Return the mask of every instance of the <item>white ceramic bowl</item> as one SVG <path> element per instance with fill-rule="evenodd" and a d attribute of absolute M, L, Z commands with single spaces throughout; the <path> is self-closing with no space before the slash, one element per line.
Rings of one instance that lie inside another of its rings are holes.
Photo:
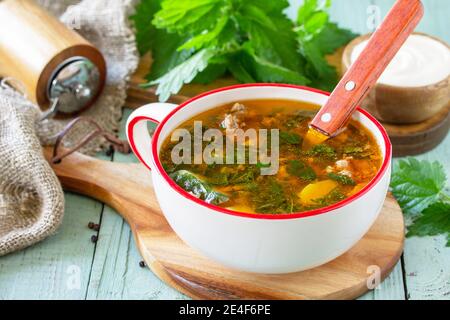
<path fill-rule="evenodd" d="M 359 193 L 332 206 L 312 211 L 294 214 L 278 215 L 256 215 L 232 211 L 205 203 L 185 191 L 174 183 L 165 172 L 158 157 L 158 153 L 165 138 L 181 123 L 204 111 L 227 103 L 255 99 L 284 99 L 301 101 L 323 105 L 328 98 L 328 94 L 314 89 L 289 85 L 271 84 L 252 84 L 229 87 L 209 92 L 194 98 L 179 106 L 170 104 L 156 103 L 139 108 L 128 118 L 127 129 L 128 140 L 135 154 L 152 172 L 152 177 L 156 195 L 162 210 L 172 228 L 183 241 L 206 256 L 226 266 L 244 271 L 271 274 L 291 273 L 312 268 L 333 260 L 347 251 L 359 241 L 370 228 L 378 216 L 387 194 L 391 171 L 391 145 L 386 131 L 372 116 L 360 109 L 352 116 L 372 132 L 381 150 L 383 157 L 381 169 L 373 180 Z M 147 129 L 146 121 L 159 123 L 151 140 Z"/>

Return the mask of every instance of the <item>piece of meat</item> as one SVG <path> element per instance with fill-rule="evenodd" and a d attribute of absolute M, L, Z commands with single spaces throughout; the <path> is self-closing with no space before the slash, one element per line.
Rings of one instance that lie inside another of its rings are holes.
<path fill-rule="evenodd" d="M 350 169 L 350 161 L 353 159 L 350 157 L 346 157 L 343 159 L 339 160 L 335 162 L 334 166 L 329 166 L 326 168 L 326 172 L 329 173 L 336 173 L 350 177 L 354 176 L 353 175 L 352 171 Z"/>
<path fill-rule="evenodd" d="M 247 112 L 246 108 L 243 104 L 237 103 L 233 105 L 233 106 L 230 113 L 226 114 L 224 119 L 221 124 L 221 128 L 228 130 L 233 130 L 240 129 L 246 126 L 245 125 L 244 119 Z"/>
<path fill-rule="evenodd" d="M 244 113 L 246 112 L 246 108 L 243 104 L 237 103 L 235 103 L 231 110 L 232 113 Z"/>
<path fill-rule="evenodd" d="M 344 160 L 340 160 L 336 161 L 336 168 L 339 169 L 345 169 L 347 168 L 349 164 L 347 160 L 343 159 Z"/>
<path fill-rule="evenodd" d="M 232 114 L 227 114 L 221 124 L 221 127 L 224 129 L 229 130 L 238 129 L 240 128 L 239 123 L 239 122 L 236 116 Z"/>

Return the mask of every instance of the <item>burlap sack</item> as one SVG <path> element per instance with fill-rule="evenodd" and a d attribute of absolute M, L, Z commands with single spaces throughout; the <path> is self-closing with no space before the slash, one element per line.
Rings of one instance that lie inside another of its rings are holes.
<path fill-rule="evenodd" d="M 0 89 L 0 108 L 1 112 L 0 119 L 0 255 L 24 248 L 41 240 L 54 232 L 59 225 L 63 216 L 64 204 L 63 192 L 57 178 L 48 164 L 43 157 L 40 143 L 35 132 L 35 123 L 40 115 L 37 109 L 20 95 L 11 91 Z"/>
<path fill-rule="evenodd" d="M 43 122 L 38 121 L 41 112 L 19 94 L 7 89 L 0 89 L 0 256 L 24 248 L 37 242 L 54 233 L 63 218 L 64 202 L 63 192 L 59 183 L 53 172 L 43 157 L 40 143 L 45 145 L 54 143 L 53 137 L 66 125 L 69 120 L 50 120 Z M 111 132 L 117 130 L 122 108 L 126 97 L 126 86 L 127 80 L 137 67 L 138 59 L 134 36 L 128 24 L 128 18 L 134 6 L 134 0 L 85 0 L 81 1 L 69 0 L 36 0 L 57 15 L 62 14 L 61 20 L 76 30 L 100 49 L 105 56 L 108 67 L 107 84 L 103 94 L 94 106 L 82 115 L 92 117 L 105 129 Z M 93 128 L 78 127 L 65 140 L 65 146 L 70 147 Z M 100 149 L 105 142 L 101 139 L 96 139 L 81 151 L 91 154 Z"/>

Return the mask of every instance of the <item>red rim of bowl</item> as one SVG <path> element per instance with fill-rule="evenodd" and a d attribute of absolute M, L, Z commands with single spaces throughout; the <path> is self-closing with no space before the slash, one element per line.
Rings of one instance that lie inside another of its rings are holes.
<path fill-rule="evenodd" d="M 152 155 L 154 163 L 159 172 L 162 176 L 173 189 L 186 198 L 200 205 L 212 210 L 230 215 L 254 219 L 271 220 L 284 220 L 310 217 L 324 214 L 342 207 L 356 200 L 364 195 L 372 189 L 381 179 L 384 175 L 388 167 L 392 157 L 392 148 L 390 140 L 386 131 L 382 125 L 371 115 L 366 111 L 360 108 L 356 109 L 371 121 L 382 134 L 385 145 L 385 156 L 381 167 L 376 176 L 370 181 L 368 185 L 356 194 L 337 203 L 331 206 L 326 207 L 309 211 L 286 214 L 261 214 L 245 213 L 231 210 L 207 203 L 199 199 L 187 192 L 175 183 L 164 170 L 159 159 L 157 147 L 159 137 L 163 127 L 174 114 L 191 103 L 206 96 L 217 93 L 241 88 L 258 87 L 277 87 L 290 88 L 308 91 L 328 96 L 331 93 L 312 88 L 301 86 L 282 84 L 259 83 L 257 84 L 244 84 L 226 87 L 207 92 L 191 99 L 183 103 L 166 116 L 157 127 L 152 140 Z"/>

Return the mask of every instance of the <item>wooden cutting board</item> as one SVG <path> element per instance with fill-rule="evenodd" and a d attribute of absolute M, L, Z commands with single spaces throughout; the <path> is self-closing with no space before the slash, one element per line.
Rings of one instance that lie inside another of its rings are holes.
<path fill-rule="evenodd" d="M 433 117 L 421 123 L 408 125 L 401 125 L 383 124 L 389 135 L 393 146 L 393 153 L 395 157 L 402 157 L 422 154 L 432 150 L 440 144 L 447 136 L 450 129 L 450 101 L 449 104 Z"/>
<path fill-rule="evenodd" d="M 105 203 L 118 211 L 129 224 L 140 252 L 146 263 L 155 274 L 169 285 L 192 298 L 201 299 L 354 299 L 368 291 L 367 283 L 376 278 L 385 279 L 396 264 L 402 254 L 404 238 L 404 225 L 403 216 L 399 206 L 392 196 L 388 196 L 378 220 L 364 238 L 349 251 L 337 259 L 323 266 L 303 272 L 286 275 L 261 275 L 241 272 L 225 268 L 201 255 L 181 241 L 169 226 L 160 210 L 152 188 L 150 172 L 139 164 L 122 164 L 103 161 L 75 153 L 53 167 L 65 189 L 89 196 Z M 51 158 L 52 150 L 44 149 L 47 160 Z"/>

